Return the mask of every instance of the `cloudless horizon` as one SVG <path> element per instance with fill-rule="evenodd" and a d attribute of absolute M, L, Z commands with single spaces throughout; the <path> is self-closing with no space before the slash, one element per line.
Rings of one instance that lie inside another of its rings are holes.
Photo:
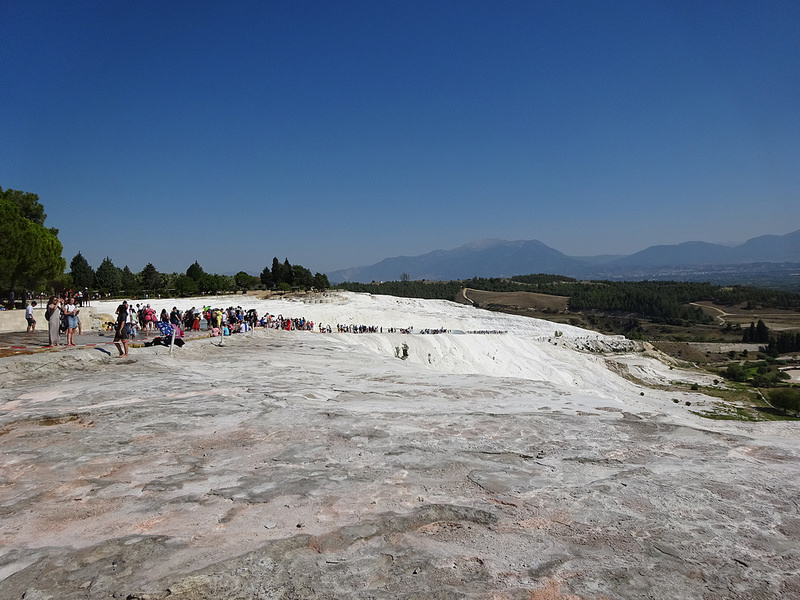
<path fill-rule="evenodd" d="M 733 245 L 763 234 L 786 234 L 800 228 L 800 5 L 795 1 L 503 1 L 443 1 L 151 2 L 5 0 L 0 6 L 2 24 L 0 186 L 38 194 L 48 216 L 46 226 L 58 228 L 67 264 L 80 251 L 95 269 L 105 257 L 137 272 L 150 262 L 161 272 L 184 272 L 196 259 L 207 272 L 261 271 L 276 256 L 319 273 L 372 264 L 389 257 L 449 249 L 480 239 L 538 240 L 571 256 L 631 254 L 650 246 L 698 240 Z"/>

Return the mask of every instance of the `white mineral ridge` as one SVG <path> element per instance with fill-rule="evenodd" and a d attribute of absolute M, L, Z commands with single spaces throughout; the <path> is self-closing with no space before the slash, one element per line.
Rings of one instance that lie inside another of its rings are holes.
<path fill-rule="evenodd" d="M 442 300 L 413 299 L 335 291 L 329 295 L 287 300 L 281 299 L 260 300 L 250 296 L 228 296 L 136 301 L 131 303 L 149 303 L 157 312 L 177 306 L 181 310 L 206 306 L 225 308 L 231 306 L 257 310 L 259 317 L 267 313 L 288 318 L 304 318 L 314 323 L 314 332 L 273 332 L 290 338 L 313 336 L 315 342 L 352 356 L 354 370 L 391 367 L 424 372 L 458 375 L 482 375 L 499 378 L 517 378 L 538 382 L 547 393 L 539 397 L 540 405 L 551 407 L 573 404 L 572 409 L 587 409 L 611 405 L 633 411 L 666 411 L 681 419 L 687 416 L 686 407 L 675 407 L 672 398 L 693 401 L 695 410 L 707 405 L 708 397 L 683 391 L 660 391 L 647 388 L 645 399 L 640 395 L 644 388 L 619 375 L 621 370 L 649 385 L 669 385 L 673 382 L 711 384 L 713 377 L 703 373 L 678 369 L 643 353 L 643 346 L 619 336 L 610 336 L 564 324 L 557 324 L 544 320 L 493 312 Z M 383 327 L 384 333 L 372 334 L 335 333 L 337 324 Z M 113 314 L 119 304 L 115 302 L 93 302 L 94 312 Z M 254 340 L 266 334 L 258 329 L 247 334 L 233 336 L 233 341 Z M 407 361 L 395 360 L 396 352 L 405 343 L 409 348 Z M 414 328 L 412 334 L 386 333 L 389 328 L 402 329 Z M 330 325 L 334 334 L 319 334 L 318 324 Z M 327 358 L 326 354 L 312 355 L 303 358 L 306 363 Z M 444 334 L 421 334 L 425 329 L 450 331 Z M 531 410 L 531 400 L 527 397 L 520 409 Z"/>

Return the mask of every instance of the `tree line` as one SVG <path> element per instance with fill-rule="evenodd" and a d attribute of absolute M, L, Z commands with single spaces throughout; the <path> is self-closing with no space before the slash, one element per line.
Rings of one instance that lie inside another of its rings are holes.
<path fill-rule="evenodd" d="M 115 293 L 125 292 L 132 295 L 142 293 L 188 295 L 260 288 L 285 290 L 298 289 L 325 289 L 331 287 L 327 276 L 289 262 L 287 257 L 282 263 L 276 257 L 256 277 L 241 270 L 233 276 L 208 273 L 195 261 L 184 273 L 162 273 L 150 262 L 139 272 L 134 272 L 127 266 L 118 269 L 107 256 L 94 271 L 80 252 L 71 261 L 67 273 L 57 229 L 44 227 L 46 215 L 37 195 L 0 187 L 0 291 L 86 289 Z M 600 312 L 646 318 L 670 324 L 710 322 L 711 317 L 689 303 L 704 300 L 723 305 L 745 304 L 749 308 L 780 308 L 800 310 L 800 294 L 745 286 L 721 286 L 708 283 L 655 281 L 626 282 L 608 281 L 580 281 L 564 276 L 542 273 L 502 278 L 475 278 L 451 282 L 410 281 L 406 274 L 399 281 L 339 284 L 339 289 L 418 298 L 454 299 L 463 287 L 489 291 L 527 291 L 568 297 L 570 311 Z"/>
<path fill-rule="evenodd" d="M 749 327 L 743 330 L 742 343 L 755 343 L 762 344 L 761 349 L 768 355 L 776 357 L 781 354 L 785 354 L 800 351 L 800 331 L 792 330 L 784 330 L 773 334 L 762 320 L 758 320 L 757 324 L 752 322 Z"/>
<path fill-rule="evenodd" d="M 107 294 L 117 295 L 123 293 L 127 295 L 169 295 L 188 296 L 198 294 L 220 293 L 260 288 L 287 291 L 295 289 L 326 289 L 331 286 L 326 275 L 319 273 L 312 275 L 310 270 L 298 264 L 292 265 L 287 258 L 282 264 L 275 256 L 271 267 L 265 267 L 259 276 L 253 276 L 241 270 L 233 276 L 207 273 L 196 260 L 184 273 L 160 273 L 153 264 L 149 263 L 139 272 L 132 272 L 128 266 L 119 269 L 107 256 L 95 271 L 79 251 L 70 263 L 70 277 L 73 288 L 94 290 Z"/>
<path fill-rule="evenodd" d="M 325 289 L 331 287 L 327 276 L 310 270 L 299 264 L 292 265 L 287 258 L 281 263 L 276 257 L 257 277 L 241 271 L 232 276 L 208 273 L 196 261 L 183 273 L 162 273 L 150 262 L 138 273 L 126 266 L 118 268 L 109 257 L 105 258 L 95 271 L 80 251 L 73 257 L 66 272 L 67 262 L 62 258 L 63 246 L 58 239 L 58 229 L 45 227 L 46 214 L 37 194 L 0 187 L 0 294 L 7 293 L 9 298 L 13 298 L 16 292 L 30 292 L 76 290 L 128 295 L 151 294 L 170 294 L 187 295 L 245 290 L 256 288 L 284 290 L 303 289 Z"/>

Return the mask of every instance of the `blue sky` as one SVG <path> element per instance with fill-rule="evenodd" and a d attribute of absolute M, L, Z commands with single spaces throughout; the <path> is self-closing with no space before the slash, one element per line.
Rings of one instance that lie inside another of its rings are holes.
<path fill-rule="evenodd" d="M 423 1 L 159 2 L 6 0 L 0 4 L 0 82 L 0 186 L 37 193 L 48 215 L 46 225 L 59 228 L 67 263 L 79 250 L 95 269 L 106 256 L 137 271 L 150 261 L 162 272 L 183 271 L 196 260 L 210 273 L 259 272 L 275 256 L 320 272 L 375 263 L 384 258 L 452 248 L 480 239 L 537 239 L 569 255 L 630 254 L 651 245 L 697 240 L 736 244 L 761 234 L 785 234 L 800 226 L 800 2 L 518 1 Z"/>

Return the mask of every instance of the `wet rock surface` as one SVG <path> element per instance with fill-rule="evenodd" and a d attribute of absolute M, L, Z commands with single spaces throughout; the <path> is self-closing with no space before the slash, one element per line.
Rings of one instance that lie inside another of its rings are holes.
<path fill-rule="evenodd" d="M 582 599 L 595 598 L 800 598 L 800 473 L 797 428 L 791 425 L 721 423 L 698 418 L 670 401 L 676 394 L 647 389 L 646 401 L 632 384 L 611 377 L 602 394 L 545 381 L 440 372 L 362 348 L 336 336 L 265 332 L 232 340 L 223 349 L 206 340 L 191 342 L 172 357 L 163 347 L 135 350 L 130 361 L 113 359 L 98 351 L 9 358 L 0 362 L 1 519 L 0 597 L 9 599 L 402 598 Z"/>

